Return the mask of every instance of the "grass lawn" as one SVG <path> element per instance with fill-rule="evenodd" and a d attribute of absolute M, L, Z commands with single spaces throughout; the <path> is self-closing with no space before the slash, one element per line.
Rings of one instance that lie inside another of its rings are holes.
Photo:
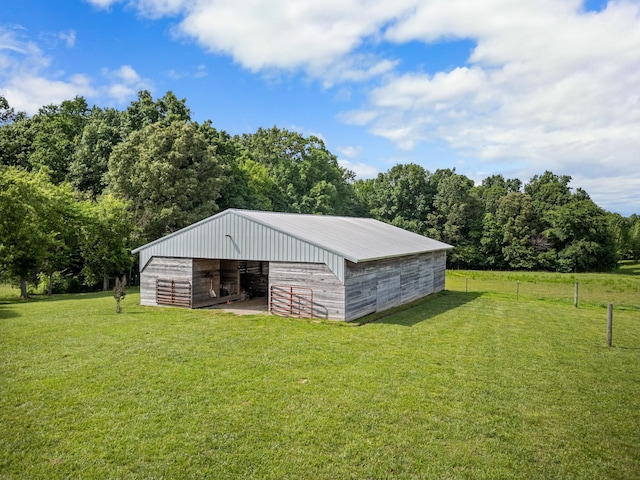
<path fill-rule="evenodd" d="M 115 314 L 115 300 L 108 294 L 71 295 L 20 302 L 8 288 L 0 289 L 0 479 L 112 478 L 319 479 L 409 478 L 640 479 L 640 275 L 567 276 L 449 271 L 446 291 L 359 326 L 278 318 L 261 315 L 241 317 L 216 311 L 139 307 L 136 292 L 123 300 L 123 314 Z M 606 348 L 606 307 L 607 302 L 615 303 L 613 347 Z M 616 301 L 586 298 L 590 282 L 601 292 L 611 289 Z M 576 277 L 586 297 L 579 309 L 573 308 L 573 285 Z M 518 302 L 515 297 L 515 282 L 520 282 Z M 555 293 L 568 287 L 569 297 Z"/>

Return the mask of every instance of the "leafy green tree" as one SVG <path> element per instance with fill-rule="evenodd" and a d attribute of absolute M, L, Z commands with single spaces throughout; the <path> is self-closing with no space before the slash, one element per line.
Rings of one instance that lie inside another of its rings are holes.
<path fill-rule="evenodd" d="M 598 207 L 591 199 L 574 201 L 552 210 L 549 215 L 550 227 L 545 234 L 554 242 L 558 253 L 560 271 L 609 271 L 615 268 L 618 260 L 615 242 L 606 212 Z"/>
<path fill-rule="evenodd" d="M 33 121 L 29 118 L 25 116 L 0 126 L 0 165 L 21 167 L 29 170 L 31 166 L 29 160 L 31 154 L 33 150 L 33 144 L 34 130 L 32 127 Z"/>
<path fill-rule="evenodd" d="M 353 210 L 355 197 L 352 183 L 354 174 L 338 165 L 337 157 L 327 150 L 323 141 L 314 136 L 304 137 L 298 133 L 274 127 L 270 129 L 259 129 L 255 134 L 239 136 L 238 140 L 243 149 L 243 161 L 245 166 L 252 166 L 247 160 L 264 165 L 275 187 L 272 191 L 270 200 L 274 210 L 299 213 L 350 214 Z M 265 185 L 261 179 L 257 184 Z"/>
<path fill-rule="evenodd" d="M 503 176 L 499 174 L 490 176 L 484 179 L 479 187 L 477 187 L 478 196 L 482 203 L 486 213 L 496 214 L 498 203 L 501 198 L 509 193 L 518 192 L 522 189 L 522 182 L 518 179 L 509 179 L 505 180 Z"/>
<path fill-rule="evenodd" d="M 27 281 L 43 270 L 50 274 L 55 270 L 71 267 L 75 259 L 76 236 L 78 232 L 78 204 L 69 185 L 56 186 L 52 184 L 44 170 L 34 173 L 13 167 L 1 167 L 0 172 L 0 257 L 0 265 L 9 275 L 19 279 L 22 298 L 27 298 Z"/>
<path fill-rule="evenodd" d="M 48 295 L 52 294 L 53 275 L 57 272 L 73 276 L 81 271 L 82 261 L 80 254 L 80 233 L 83 225 L 86 221 L 85 210 L 89 202 L 78 198 L 78 192 L 73 189 L 70 184 L 66 182 L 62 184 L 48 187 L 47 210 L 47 216 L 41 220 L 42 226 L 49 233 L 49 244 L 47 253 L 39 268 L 40 272 L 45 273 L 49 280 L 47 290 Z"/>
<path fill-rule="evenodd" d="M 99 196 L 106 187 L 106 175 L 108 171 L 108 163 L 111 152 L 115 146 L 124 140 L 123 127 L 124 117 L 121 111 L 113 109 L 105 109 L 93 108 L 74 149 L 69 169 L 69 178 L 72 184 L 78 189 L 89 194 L 93 198 Z"/>
<path fill-rule="evenodd" d="M 479 260 L 479 243 L 482 236 L 482 226 L 483 210 L 474 188 L 474 182 L 465 176 L 458 174 L 452 169 L 436 171 L 430 180 L 432 184 L 437 185 L 434 197 L 432 211 L 428 216 L 430 227 L 430 236 L 455 246 L 456 248 L 449 256 L 449 264 L 456 266 L 469 266 L 476 265 Z"/>
<path fill-rule="evenodd" d="M 237 137 L 232 137 L 225 131 L 216 129 L 211 125 L 211 121 L 207 121 L 198 126 L 208 142 L 214 149 L 216 154 L 226 169 L 227 174 L 223 182 L 218 203 L 221 210 L 236 208 L 269 211 L 273 209 L 272 198 L 277 195 L 275 184 L 269 175 L 266 166 L 252 160 L 246 152 L 246 148 L 240 144 Z"/>
<path fill-rule="evenodd" d="M 477 265 L 485 268 L 496 269 L 501 269 L 506 267 L 503 254 L 503 233 L 502 226 L 499 222 L 495 213 L 488 212 L 484 214 L 482 225 L 482 235 L 480 241 L 480 259 Z"/>
<path fill-rule="evenodd" d="M 46 255 L 48 240 L 47 232 L 41 227 L 41 222 L 45 215 L 46 195 L 44 195 L 40 184 L 44 183 L 42 176 L 33 179 L 28 172 L 11 167 L 0 170 L 0 229 L 0 267 L 13 277 L 18 277 L 20 284 L 21 298 L 28 298 L 27 285 L 28 276 L 34 273 Z"/>
<path fill-rule="evenodd" d="M 498 225 L 502 225 L 502 250 L 504 261 L 509 268 L 516 269 L 533 269 L 536 265 L 536 253 L 531 243 L 531 239 L 537 232 L 535 226 L 538 222 L 534 205 L 530 195 L 519 192 L 512 192 L 501 198 L 498 204 L 495 219 Z"/>
<path fill-rule="evenodd" d="M 68 179 L 69 170 L 75 149 L 89 115 L 90 111 L 84 98 L 77 97 L 73 100 L 63 101 L 60 106 L 52 105 L 42 107 L 32 119 L 33 139 L 31 152 L 29 156 L 29 161 L 31 168 L 36 170 L 45 167 L 49 169 L 51 178 L 54 183 L 58 184 Z"/>
<path fill-rule="evenodd" d="M 130 202 L 135 224 L 140 228 L 142 235 L 139 241 L 143 243 L 160 237 L 218 212 L 217 201 L 225 173 L 214 150 L 195 124 L 176 121 L 170 123 L 153 123 L 129 135 L 126 141 L 116 146 L 110 155 L 108 179 L 110 192 Z"/>
<path fill-rule="evenodd" d="M 629 247 L 630 253 L 629 258 L 637 262 L 640 258 L 640 216 L 634 213 L 629 219 Z"/>
<path fill-rule="evenodd" d="M 146 90 L 138 91 L 137 99 L 133 101 L 124 113 L 124 130 L 126 135 L 132 132 L 141 130 L 151 124 L 161 122 L 167 123 L 178 122 L 191 122 L 191 112 L 186 103 L 186 99 L 178 99 L 170 90 L 160 99 L 154 100 L 150 92 Z"/>
<path fill-rule="evenodd" d="M 573 200 L 572 194 L 569 185 L 571 177 L 566 175 L 558 176 L 549 171 L 545 171 L 543 175 L 535 175 L 524 187 L 524 192 L 530 196 L 538 214 L 543 219 L 548 212 L 566 204 Z"/>
<path fill-rule="evenodd" d="M 98 198 L 97 202 L 88 204 L 85 213 L 85 222 L 82 228 L 81 253 L 84 262 L 82 272 L 87 285 L 95 285 L 99 279 L 103 279 L 103 290 L 109 289 L 108 280 L 111 275 L 120 276 L 127 273 L 133 264 L 133 257 L 130 252 L 136 232 L 128 202 L 106 194 Z"/>
<path fill-rule="evenodd" d="M 357 195 L 367 206 L 370 214 L 377 219 L 420 234 L 426 234 L 428 226 L 426 222 L 428 214 L 432 210 L 434 191 L 428 182 L 429 172 L 419 165 L 413 164 L 399 165 L 393 167 L 387 172 L 378 174 L 377 178 L 368 180 L 361 180 L 355 184 Z"/>
<path fill-rule="evenodd" d="M 8 125 L 24 118 L 26 118 L 26 112 L 16 112 L 14 108 L 10 106 L 8 100 L 2 95 L 0 95 L 0 126 Z"/>

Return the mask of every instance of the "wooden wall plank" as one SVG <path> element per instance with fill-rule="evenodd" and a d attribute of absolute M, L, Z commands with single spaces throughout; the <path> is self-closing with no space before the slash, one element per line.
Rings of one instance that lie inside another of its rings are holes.
<path fill-rule="evenodd" d="M 192 260 L 188 258 L 160 257 L 153 257 L 147 264 L 141 273 L 140 278 L 140 301 L 141 305 L 157 306 L 156 297 L 156 280 L 163 279 L 192 282 Z"/>
<path fill-rule="evenodd" d="M 358 263 L 346 262 L 345 279 L 346 295 L 345 320 L 353 320 L 365 315 L 413 301 L 428 295 L 444 288 L 444 275 L 446 263 L 446 252 L 442 251 L 374 261 Z M 434 277 L 438 280 L 438 284 L 434 284 Z"/>
<path fill-rule="evenodd" d="M 446 251 L 442 250 L 444 251 L 434 252 L 434 265 L 433 269 L 434 273 L 434 292 L 438 292 L 444 290 L 445 286 L 446 262 Z"/>
<path fill-rule="evenodd" d="M 377 266 L 376 262 L 353 263 L 348 261 L 345 271 L 345 287 L 346 293 L 345 320 L 353 320 L 376 311 L 377 295 Z"/>
<path fill-rule="evenodd" d="M 341 282 L 325 264 L 290 263 L 276 262 L 270 262 L 269 269 L 269 285 L 292 286 L 309 288 L 313 289 L 314 317 L 319 318 L 344 320 L 345 289 Z"/>

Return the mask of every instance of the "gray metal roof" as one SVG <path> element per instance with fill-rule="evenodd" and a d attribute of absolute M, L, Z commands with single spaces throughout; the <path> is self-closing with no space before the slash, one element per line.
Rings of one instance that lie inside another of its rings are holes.
<path fill-rule="evenodd" d="M 356 263 L 366 261 L 448 249 L 452 246 L 373 219 L 365 218 L 296 214 L 229 209 L 136 249 L 132 253 L 140 253 L 140 265 L 142 269 L 152 256 L 163 256 L 295 262 L 325 263 L 342 281 L 344 276 L 344 259 Z"/>
<path fill-rule="evenodd" d="M 377 259 L 454 248 L 450 245 L 370 218 L 345 217 L 250 211 L 237 211 L 242 215 L 298 238 L 331 251 L 355 263 Z"/>

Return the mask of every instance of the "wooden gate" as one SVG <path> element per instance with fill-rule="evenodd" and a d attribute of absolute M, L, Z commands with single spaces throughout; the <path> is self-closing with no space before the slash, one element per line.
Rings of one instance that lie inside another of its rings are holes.
<path fill-rule="evenodd" d="M 171 305 L 176 306 L 191 307 L 191 284 L 187 281 L 177 281 L 161 279 L 156 279 L 156 302 L 160 305 Z"/>
<path fill-rule="evenodd" d="M 288 286 L 272 285 L 270 289 L 270 312 L 275 315 L 300 318 L 313 318 L 313 291 L 311 288 Z"/>

